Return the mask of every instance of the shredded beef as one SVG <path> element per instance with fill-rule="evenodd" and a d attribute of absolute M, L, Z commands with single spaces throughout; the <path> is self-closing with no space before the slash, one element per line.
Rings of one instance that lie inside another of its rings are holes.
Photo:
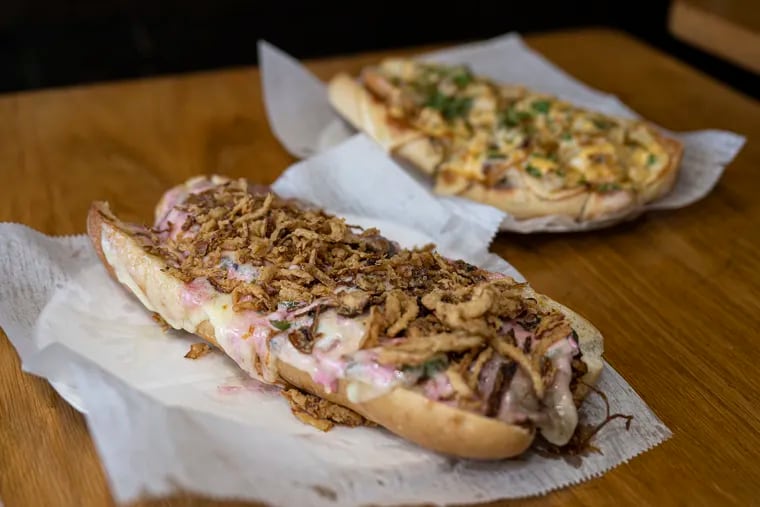
<path fill-rule="evenodd" d="M 493 416 L 498 410 L 497 403 L 517 368 L 525 370 L 536 396 L 541 397 L 555 375 L 545 356 L 551 346 L 573 333 L 569 323 L 561 312 L 542 310 L 523 285 L 507 277 L 498 277 L 461 260 L 453 261 L 438 254 L 432 246 L 404 250 L 374 229 L 362 229 L 317 209 L 311 209 L 269 193 L 252 193 L 244 180 L 231 180 L 190 196 L 174 208 L 178 217 L 186 217 L 180 227 L 161 225 L 141 235 L 139 240 L 147 252 L 166 260 L 168 273 L 187 283 L 202 277 L 218 291 L 231 294 L 235 311 L 253 310 L 265 313 L 275 312 L 283 305 L 304 305 L 317 302 L 310 327 L 291 331 L 287 337 L 297 350 L 311 354 L 322 307 L 334 307 L 340 315 L 366 319 L 361 348 L 376 350 L 378 362 L 400 369 L 421 367 L 443 355 L 447 365 L 446 374 L 458 400 Z M 500 358 L 497 378 L 486 393 L 481 389 L 481 372 L 493 358 Z M 511 325 L 520 325 L 533 334 L 518 347 Z M 573 362 L 573 386 L 585 366 L 578 355 Z M 256 274 L 248 279 L 236 271 L 243 267 Z"/>

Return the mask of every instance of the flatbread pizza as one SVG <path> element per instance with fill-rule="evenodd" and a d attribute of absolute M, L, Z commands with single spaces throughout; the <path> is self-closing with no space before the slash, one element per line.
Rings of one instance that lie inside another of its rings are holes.
<path fill-rule="evenodd" d="M 474 74 L 465 66 L 449 66 L 404 59 L 387 59 L 376 66 L 364 68 L 358 79 L 343 73 L 335 76 L 328 86 L 330 101 L 339 113 L 357 128 L 365 132 L 387 150 L 434 178 L 434 192 L 443 195 L 457 195 L 495 206 L 520 219 L 557 215 L 570 217 L 580 222 L 604 220 L 624 215 L 668 193 L 675 183 L 682 152 L 682 145 L 643 120 L 613 117 L 577 107 L 555 97 L 512 84 L 502 84 Z"/>

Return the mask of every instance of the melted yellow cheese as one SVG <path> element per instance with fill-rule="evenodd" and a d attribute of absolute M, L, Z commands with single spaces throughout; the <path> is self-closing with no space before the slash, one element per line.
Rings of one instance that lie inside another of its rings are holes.
<path fill-rule="evenodd" d="M 543 175 L 551 171 L 555 171 L 558 167 L 558 162 L 539 156 L 533 156 L 528 159 L 527 164 L 541 172 Z"/>
<path fill-rule="evenodd" d="M 448 157 L 444 164 L 447 171 L 471 180 L 484 181 L 488 166 L 494 162 L 531 173 L 551 173 L 564 181 L 558 189 L 585 184 L 599 189 L 609 185 L 635 187 L 653 180 L 669 164 L 668 155 L 656 132 L 643 122 L 611 117 L 579 108 L 550 96 L 529 91 L 522 87 L 513 85 L 500 85 L 470 74 L 461 67 L 450 67 L 422 64 L 409 60 L 395 60 L 380 66 L 381 70 L 418 109 L 411 119 L 416 127 L 449 145 Z"/>

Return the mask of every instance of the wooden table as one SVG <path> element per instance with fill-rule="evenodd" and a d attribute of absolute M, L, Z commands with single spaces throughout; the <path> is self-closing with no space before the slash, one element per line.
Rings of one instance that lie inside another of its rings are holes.
<path fill-rule="evenodd" d="M 755 0 L 675 0 L 671 6 L 668 22 L 670 31 L 677 37 L 688 43 L 756 73 L 760 73 L 760 4 Z"/>
<path fill-rule="evenodd" d="M 710 196 L 687 209 L 649 214 L 633 223 L 602 232 L 568 235 L 500 236 L 493 249 L 513 262 L 536 287 L 586 315 L 606 335 L 606 356 L 676 434 L 671 440 L 598 479 L 540 498 L 524 501 L 525 505 L 746 505 L 760 501 L 760 395 L 760 263 L 760 105 L 700 73 L 620 33 L 603 29 L 530 36 L 527 43 L 588 84 L 614 94 L 651 120 L 675 130 L 711 128 L 730 129 L 748 136 L 748 143 Z M 85 212 L 92 199 L 108 199 L 126 218 L 148 220 L 153 205 L 164 189 L 196 173 L 213 171 L 270 183 L 292 160 L 271 134 L 263 110 L 258 70 L 252 68 L 20 94 L 0 98 L 0 162 L 5 184 L 0 187 L 0 220 L 22 222 L 50 234 L 83 233 Z M 17 357 L 4 334 L 0 339 L 0 497 L 8 507 L 43 505 L 101 506 L 113 504 L 83 417 L 71 408 L 44 381 L 21 372 Z M 374 54 L 309 62 L 310 68 L 325 79 L 338 70 L 354 71 L 382 55 Z M 199 497 L 182 496 L 168 501 L 143 502 L 135 505 L 212 505 Z"/>

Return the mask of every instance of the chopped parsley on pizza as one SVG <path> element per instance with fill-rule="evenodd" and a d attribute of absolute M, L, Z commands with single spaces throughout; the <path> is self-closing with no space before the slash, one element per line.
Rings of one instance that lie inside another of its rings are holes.
<path fill-rule="evenodd" d="M 465 66 L 448 66 L 403 59 L 388 59 L 376 66 L 365 68 L 358 79 L 341 73 L 330 81 L 329 94 L 332 105 L 356 127 L 363 130 L 389 151 L 434 177 L 436 194 L 458 195 L 495 206 L 520 219 L 562 214 L 580 221 L 595 221 L 623 215 L 669 192 L 675 182 L 682 151 L 681 143 L 664 135 L 643 120 L 618 118 L 580 108 L 555 97 L 512 84 L 502 84 L 474 74 Z"/>

